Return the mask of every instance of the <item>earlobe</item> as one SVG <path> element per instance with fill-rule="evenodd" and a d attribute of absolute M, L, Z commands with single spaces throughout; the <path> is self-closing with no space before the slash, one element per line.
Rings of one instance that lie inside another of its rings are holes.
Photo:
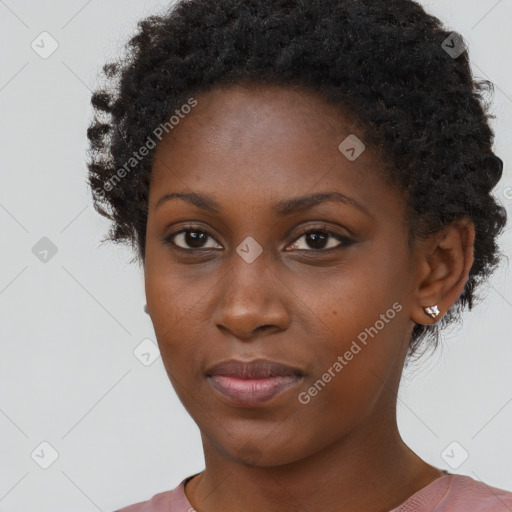
<path fill-rule="evenodd" d="M 416 324 L 427 325 L 437 322 L 445 314 L 461 295 L 468 278 L 474 259 L 474 244 L 475 232 L 473 222 L 467 217 L 453 221 L 441 231 L 433 235 L 426 244 L 422 244 L 419 255 L 422 271 L 418 278 L 416 292 L 416 303 L 411 312 L 411 318 Z"/>

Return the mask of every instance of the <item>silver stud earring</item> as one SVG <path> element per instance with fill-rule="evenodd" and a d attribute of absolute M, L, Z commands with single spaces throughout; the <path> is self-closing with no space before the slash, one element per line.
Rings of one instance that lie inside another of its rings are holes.
<path fill-rule="evenodd" d="M 440 312 L 437 305 L 435 305 L 433 306 L 424 308 L 425 313 L 432 318 L 436 318 L 439 314 Z"/>
<path fill-rule="evenodd" d="M 147 306 L 147 303 L 146 305 L 145 303 L 143 308 L 145 313 L 148 314 L 149 314 Z"/>

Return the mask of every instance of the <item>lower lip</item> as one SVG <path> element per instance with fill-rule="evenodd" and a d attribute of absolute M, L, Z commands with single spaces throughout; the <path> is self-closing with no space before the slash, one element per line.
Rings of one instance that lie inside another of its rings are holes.
<path fill-rule="evenodd" d="M 255 405 L 267 402 L 279 394 L 292 387 L 302 379 L 300 376 L 279 376 L 267 378 L 255 379 L 245 379 L 221 375 L 209 376 L 209 380 L 214 389 L 220 392 L 232 402 L 242 405 Z"/>

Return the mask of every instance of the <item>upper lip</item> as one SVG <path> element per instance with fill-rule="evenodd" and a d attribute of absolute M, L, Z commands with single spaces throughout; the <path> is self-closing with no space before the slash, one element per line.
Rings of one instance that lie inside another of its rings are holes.
<path fill-rule="evenodd" d="M 250 379 L 257 379 L 284 376 L 303 376 L 303 372 L 296 367 L 286 365 L 278 362 L 265 359 L 260 359 L 249 361 L 244 361 L 231 359 L 223 361 L 208 368 L 206 372 L 207 376 L 219 375 Z"/>

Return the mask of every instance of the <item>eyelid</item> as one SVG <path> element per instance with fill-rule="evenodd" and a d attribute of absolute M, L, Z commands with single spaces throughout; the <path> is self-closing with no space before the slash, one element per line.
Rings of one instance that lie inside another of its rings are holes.
<path fill-rule="evenodd" d="M 356 242 L 351 236 L 347 235 L 343 235 L 337 232 L 330 229 L 322 224 L 318 225 L 311 225 L 306 227 L 301 230 L 287 246 L 291 245 L 304 236 L 312 232 L 314 233 L 319 232 L 323 233 L 332 237 L 336 239 L 339 243 L 336 247 L 332 247 L 328 249 L 312 249 L 308 250 L 304 249 L 297 249 L 295 250 L 320 254 L 325 253 L 329 253 L 338 249 L 351 245 Z"/>
<path fill-rule="evenodd" d="M 343 235 L 330 229 L 324 224 L 310 225 L 303 228 L 286 246 L 291 245 L 305 235 L 310 233 L 321 232 L 336 239 L 339 243 L 336 247 L 332 247 L 328 249 L 296 249 L 296 251 L 316 253 L 327 253 L 351 245 L 356 242 L 350 235 Z M 184 232 L 191 231 L 197 231 L 205 234 L 207 238 L 215 241 L 218 245 L 222 245 L 208 230 L 199 225 L 189 223 L 176 231 L 164 236 L 163 242 L 167 244 L 171 244 L 173 248 L 191 253 L 198 252 L 205 252 L 220 249 L 212 248 L 195 248 L 187 249 L 179 246 L 172 241 L 175 237 Z"/>
<path fill-rule="evenodd" d="M 171 241 L 178 235 L 188 231 L 195 231 L 203 233 L 210 239 L 214 240 L 218 245 L 222 245 L 216 238 L 212 236 L 208 229 L 202 227 L 202 226 L 190 223 L 186 225 L 175 231 L 165 235 L 162 240 L 164 244 L 171 245 L 172 248 L 186 252 L 191 253 L 198 252 L 204 252 L 214 250 L 220 250 L 215 248 L 196 248 L 188 249 L 178 246 L 175 242 Z"/>

